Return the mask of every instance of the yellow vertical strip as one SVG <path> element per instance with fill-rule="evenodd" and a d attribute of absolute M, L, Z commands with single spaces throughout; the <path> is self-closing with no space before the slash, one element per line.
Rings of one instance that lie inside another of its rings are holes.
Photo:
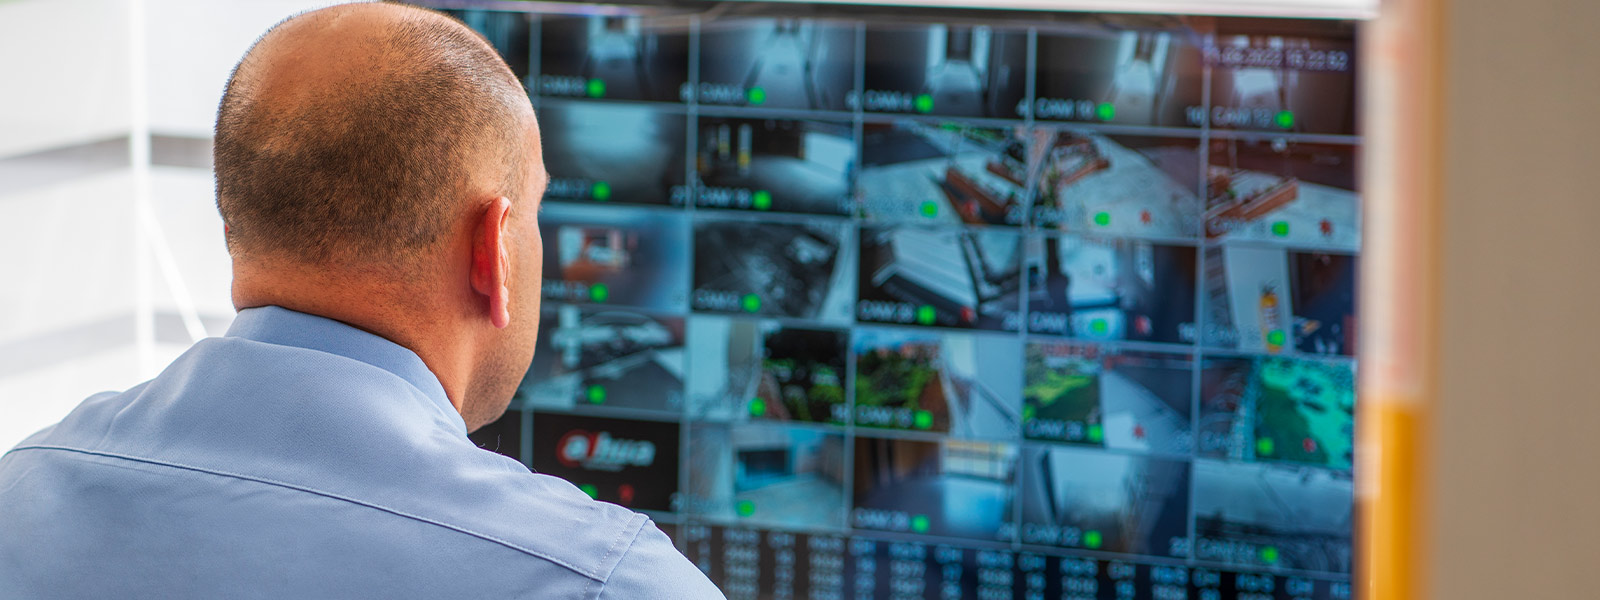
<path fill-rule="evenodd" d="M 1364 81 L 1363 241 L 1360 348 L 1361 366 L 1357 481 L 1360 559 L 1355 573 L 1359 597 L 1370 600 L 1421 600 L 1429 598 L 1428 582 L 1431 422 L 1436 393 L 1440 249 L 1444 93 L 1442 77 L 1445 46 L 1443 20 L 1446 0 L 1383 0 L 1378 18 L 1367 25 L 1362 37 Z"/>

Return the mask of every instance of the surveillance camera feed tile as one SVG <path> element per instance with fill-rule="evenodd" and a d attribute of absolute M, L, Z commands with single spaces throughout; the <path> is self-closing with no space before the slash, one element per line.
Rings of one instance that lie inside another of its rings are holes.
<path fill-rule="evenodd" d="M 1354 44 L 1353 36 L 1342 39 L 1300 34 L 1292 27 L 1252 29 L 1224 23 L 1211 37 L 1204 49 L 1206 62 L 1211 71 L 1210 91 L 1209 126 L 1218 129 L 1261 130 L 1327 134 L 1356 134 L 1356 108 Z"/>
<path fill-rule="evenodd" d="M 1198 254 L 1194 246 L 1164 244 L 1129 238 L 1097 238 L 1044 234 L 1029 237 L 1026 244 L 1025 259 L 1028 278 L 1028 330 L 1033 333 L 1102 341 L 1129 340 L 1192 345 L 1196 337 L 1194 294 Z"/>
<path fill-rule="evenodd" d="M 855 105 L 867 112 L 1006 118 L 1019 117 L 1018 107 L 1024 100 L 1027 72 L 1027 29 L 957 22 L 925 24 L 893 24 L 870 22 L 866 25 L 863 67 L 863 89 Z"/>
<path fill-rule="evenodd" d="M 681 107 L 626 103 L 574 102 L 548 99 L 541 102 L 537 118 L 541 132 L 545 166 L 550 178 L 546 193 L 547 200 L 589 203 L 599 205 L 615 204 L 682 205 L 688 203 L 689 193 L 684 165 L 687 136 L 687 114 Z"/>
<path fill-rule="evenodd" d="M 1194 462 L 1194 516 L 1196 541 L 1194 556 L 1203 561 L 1319 572 L 1348 572 L 1353 558 L 1352 529 L 1353 484 L 1349 473 L 1291 465 L 1233 463 L 1199 459 Z"/>
<path fill-rule="evenodd" d="M 896 120 L 863 124 L 862 170 L 859 180 L 862 213 L 868 220 L 920 224 L 981 224 L 1022 225 L 1026 216 L 1027 181 L 1030 171 L 1030 138 L 1024 126 L 980 127 L 952 121 Z"/>
<path fill-rule="evenodd" d="M 1360 246 L 1359 198 L 1355 191 L 1356 149 L 1352 146 L 1295 142 L 1280 137 L 1268 138 L 1250 133 L 1213 139 L 1209 142 L 1204 227 L 1208 239 L 1335 249 L 1354 251 Z"/>
<path fill-rule="evenodd" d="M 730 598 L 1350 599 L 1361 227 L 1355 24 L 1337 20 L 1247 19 L 983 10 L 842 8 L 774 2 L 587 5 L 467 2 L 443 7 L 483 34 L 530 87 L 551 180 L 541 209 L 542 297 L 536 352 L 505 416 L 473 433 L 474 444 L 570 482 L 591 497 L 647 513 Z"/>
<path fill-rule="evenodd" d="M 848 330 L 819 328 L 801 323 L 787 323 L 777 320 L 698 315 L 690 317 L 689 350 L 694 362 L 689 393 L 692 419 L 722 422 L 773 421 L 844 424 L 850 420 L 846 399 Z"/>
<path fill-rule="evenodd" d="M 1188 122 L 1187 112 L 1203 105 L 1202 32 L 1170 26 L 1132 27 L 1116 26 L 1070 26 L 1038 31 L 1035 94 L 1031 104 L 1033 118 L 1043 121 L 1073 121 L 1167 127 L 1197 127 L 1201 124 Z"/>
<path fill-rule="evenodd" d="M 1347 254 L 1240 245 L 1207 247 L 1206 252 L 1206 275 L 1202 295 L 1203 343 L 1208 346 L 1277 355 L 1286 354 L 1354 355 L 1356 340 L 1356 299 L 1357 257 Z"/>
<path fill-rule="evenodd" d="M 593 498 L 638 510 L 667 511 L 677 494 L 680 469 L 680 423 L 673 421 L 637 420 L 535 412 L 532 416 L 532 466 L 535 471 L 565 479 Z"/>
<path fill-rule="evenodd" d="M 578 410 L 597 407 L 676 413 L 684 408 L 685 320 L 682 316 L 658 316 L 636 310 L 613 307 L 583 307 L 564 305 L 543 312 L 534 360 L 513 400 L 523 407 Z"/>
<path fill-rule="evenodd" d="M 688 457 L 689 485 L 683 510 L 707 521 L 735 524 L 760 524 L 787 528 L 843 530 L 845 523 L 845 438 L 841 432 L 764 423 L 707 423 L 691 427 Z"/>
<path fill-rule="evenodd" d="M 742 219 L 717 219 L 706 217 L 695 221 L 693 247 L 694 257 L 692 308 L 697 311 L 779 316 L 833 323 L 848 323 L 854 294 L 855 250 L 853 226 L 846 220 L 767 222 Z"/>
<path fill-rule="evenodd" d="M 638 307 L 681 314 L 688 298 L 688 222 L 684 215 L 670 212 L 620 211 L 598 207 L 559 205 L 547 207 L 539 216 L 541 236 L 544 242 L 542 294 L 546 301 L 568 304 L 585 304 Z"/>
<path fill-rule="evenodd" d="M 1193 440 L 1191 425 L 1194 360 L 1191 354 L 1129 350 L 1107 345 L 1054 342 L 1030 342 L 1027 348 L 1023 413 L 1025 438 L 1140 453 L 1186 456 L 1192 452 Z"/>
<path fill-rule="evenodd" d="M 1237 461 L 1300 463 L 1345 470 L 1352 467 L 1355 390 L 1355 368 L 1352 362 L 1336 359 L 1298 359 L 1278 357 L 1210 355 L 1201 366 L 1199 455 Z"/>
<path fill-rule="evenodd" d="M 857 24 L 849 21 L 832 21 L 787 17 L 769 18 L 736 18 L 702 21 L 700 37 L 699 76 L 696 98 L 699 104 L 710 106 L 735 106 L 822 111 L 849 111 L 848 100 L 856 94 L 857 46 Z"/>
<path fill-rule="evenodd" d="M 540 33 L 540 72 L 538 94 L 543 97 L 680 103 L 688 88 L 692 20 L 682 17 L 613 14 L 547 15 L 543 17 Z"/>
<path fill-rule="evenodd" d="M 1195 184 L 1199 175 L 1200 139 L 1191 137 L 1158 137 L 1127 135 L 1110 135 L 1079 127 L 1048 126 L 1036 129 L 1029 142 L 1038 158 L 1036 199 L 1033 205 L 1032 220 L 1040 229 L 1164 239 L 1197 239 L 1201 222 L 1201 208 Z"/>
<path fill-rule="evenodd" d="M 922 440 L 857 436 L 855 447 L 854 499 L 850 517 L 857 528 L 1006 542 L 1015 538 L 1014 510 L 1017 445 L 952 439 Z"/>
<path fill-rule="evenodd" d="M 847 215 L 854 209 L 850 178 L 857 166 L 853 124 L 849 121 L 826 121 L 702 116 L 699 121 L 698 147 L 694 158 L 698 180 L 696 207 L 760 211 Z"/>
<path fill-rule="evenodd" d="M 1121 553 L 1184 557 L 1189 556 L 1188 519 L 1190 484 L 1190 463 L 1182 461 L 1059 447 L 1032 446 L 1023 451 L 1022 520 L 1023 540 L 1028 542 Z"/>
<path fill-rule="evenodd" d="M 930 330 L 861 328 L 856 330 L 853 351 L 855 358 L 855 424 L 858 428 L 881 428 L 939 433 L 950 438 L 1016 440 L 1023 413 L 1018 399 L 1022 382 L 1015 369 L 1021 358 L 1021 347 L 1015 336 L 945 332 Z"/>
<path fill-rule="evenodd" d="M 857 321 L 1014 331 L 1021 327 L 1021 236 L 1012 231 L 989 229 L 930 228 L 916 225 L 886 226 L 863 225 L 860 230 L 861 256 L 856 313 Z"/>

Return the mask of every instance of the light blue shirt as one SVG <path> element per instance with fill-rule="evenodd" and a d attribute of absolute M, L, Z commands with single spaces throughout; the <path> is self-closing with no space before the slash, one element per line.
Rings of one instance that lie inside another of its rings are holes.
<path fill-rule="evenodd" d="M 226 337 L 201 340 L 155 379 L 125 392 L 93 395 L 61 422 L 33 436 L 0 458 L 0 598 L 569 598 L 690 599 L 723 597 L 646 516 L 590 498 L 563 479 L 531 473 L 519 462 L 476 447 L 436 378 L 415 353 L 380 337 L 325 318 L 268 307 L 242 311 Z"/>

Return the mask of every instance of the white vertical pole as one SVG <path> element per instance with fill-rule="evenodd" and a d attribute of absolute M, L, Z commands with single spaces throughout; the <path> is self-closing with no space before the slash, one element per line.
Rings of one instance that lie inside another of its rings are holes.
<path fill-rule="evenodd" d="M 150 139 L 148 101 L 147 26 L 144 0 L 128 0 L 129 47 L 128 58 L 129 62 L 131 127 L 129 135 L 134 217 L 132 224 L 134 228 L 135 324 L 138 375 L 142 379 L 154 377 L 159 367 L 155 362 L 155 314 L 153 302 L 153 274 L 150 252 L 150 234 L 147 224 L 150 214 Z"/>

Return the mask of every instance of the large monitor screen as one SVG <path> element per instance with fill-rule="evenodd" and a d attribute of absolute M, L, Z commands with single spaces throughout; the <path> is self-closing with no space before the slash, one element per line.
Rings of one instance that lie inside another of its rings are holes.
<path fill-rule="evenodd" d="M 669 6 L 454 4 L 446 7 L 497 46 L 531 93 L 541 125 L 550 184 L 540 221 L 545 247 L 542 327 L 536 356 L 507 416 L 473 435 L 480 444 L 573 483 L 593 497 L 649 514 L 731 598 L 924 598 L 1345 600 L 1352 597 L 1352 479 L 1360 219 L 1354 22 L 978 10 L 827 8 L 789 3 L 678 3 Z"/>

